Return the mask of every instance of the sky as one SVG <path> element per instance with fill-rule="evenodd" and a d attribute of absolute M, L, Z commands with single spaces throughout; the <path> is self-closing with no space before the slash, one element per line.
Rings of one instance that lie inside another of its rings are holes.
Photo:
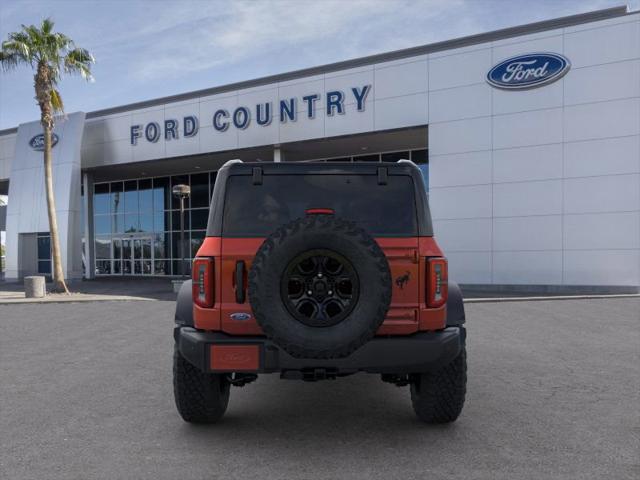
<path fill-rule="evenodd" d="M 88 83 L 78 77 L 66 77 L 60 86 L 66 112 L 91 111 L 290 71 L 489 31 L 507 27 L 625 4 L 624 0 L 268 0 L 249 1 L 199 0 L 194 1 L 164 0 L 146 1 L 124 0 L 51 0 L 47 1 L 1 0 L 0 5 L 0 40 L 6 40 L 8 33 L 19 29 L 21 24 L 36 24 L 49 15 L 55 22 L 57 30 L 73 38 L 77 45 L 91 51 L 96 59 L 93 71 L 95 82 Z M 29 68 L 23 67 L 13 72 L 0 72 L 0 130 L 40 118 L 34 98 L 33 75 Z M 640 8 L 640 0 L 630 0 L 629 5 L 632 10 Z"/>

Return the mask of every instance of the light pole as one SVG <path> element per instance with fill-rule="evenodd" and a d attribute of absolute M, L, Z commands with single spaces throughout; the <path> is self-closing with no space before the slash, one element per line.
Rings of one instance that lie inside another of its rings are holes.
<path fill-rule="evenodd" d="M 190 188 L 188 185 L 181 184 L 173 186 L 172 191 L 173 195 L 180 200 L 180 263 L 179 274 L 182 278 L 184 275 L 184 265 L 185 261 L 184 248 L 184 204 L 185 200 L 190 196 Z"/>

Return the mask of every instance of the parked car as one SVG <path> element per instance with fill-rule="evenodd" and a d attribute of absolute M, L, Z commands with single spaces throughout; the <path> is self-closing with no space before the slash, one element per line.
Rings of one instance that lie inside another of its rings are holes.
<path fill-rule="evenodd" d="M 420 419 L 428 423 L 454 422 L 462 410 L 466 388 L 465 314 L 460 288 L 448 279 L 447 261 L 434 238 L 426 193 L 420 170 L 412 162 L 382 163 L 245 163 L 231 160 L 219 171 L 214 189 L 206 238 L 192 264 L 192 281 L 185 282 L 179 293 L 175 318 L 174 389 L 177 408 L 184 421 L 209 424 L 220 419 L 227 408 L 231 386 L 243 386 L 264 374 L 277 373 L 281 378 L 313 381 L 347 376 L 360 372 L 379 374 L 383 381 L 410 387 L 413 408 Z"/>

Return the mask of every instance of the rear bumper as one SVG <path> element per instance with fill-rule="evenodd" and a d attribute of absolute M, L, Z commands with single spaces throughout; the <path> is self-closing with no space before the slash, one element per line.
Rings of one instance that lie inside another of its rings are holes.
<path fill-rule="evenodd" d="M 230 336 L 223 333 L 197 330 L 191 327 L 177 326 L 174 330 L 174 337 L 179 350 L 185 359 L 204 372 L 243 371 L 259 373 L 288 372 L 322 370 L 335 374 L 346 374 L 361 371 L 372 373 L 401 374 L 424 372 L 436 369 L 451 362 L 459 353 L 464 343 L 466 334 L 464 327 L 451 327 L 435 332 L 421 332 L 408 336 L 376 337 L 364 345 L 347 357 L 336 359 L 317 359 L 295 358 L 265 337 Z M 255 351 L 257 356 L 254 366 L 243 369 L 215 368 L 215 358 L 212 365 L 212 346 L 234 346 Z"/>

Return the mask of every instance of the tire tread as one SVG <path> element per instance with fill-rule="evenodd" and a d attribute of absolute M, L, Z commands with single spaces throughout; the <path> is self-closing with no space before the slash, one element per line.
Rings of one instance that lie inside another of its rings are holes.
<path fill-rule="evenodd" d="M 455 421 L 461 413 L 465 400 L 467 375 L 466 350 L 464 346 L 458 356 L 449 364 L 437 371 L 415 375 L 411 388 L 411 398 L 413 408 L 418 418 L 427 423 L 434 424 L 449 423 Z"/>
<path fill-rule="evenodd" d="M 174 396 L 177 409 L 184 420 L 190 423 L 216 423 L 224 414 L 228 405 L 230 386 L 223 375 L 209 374 L 202 372 L 189 362 L 181 355 L 176 345 L 174 349 L 173 376 Z"/>

